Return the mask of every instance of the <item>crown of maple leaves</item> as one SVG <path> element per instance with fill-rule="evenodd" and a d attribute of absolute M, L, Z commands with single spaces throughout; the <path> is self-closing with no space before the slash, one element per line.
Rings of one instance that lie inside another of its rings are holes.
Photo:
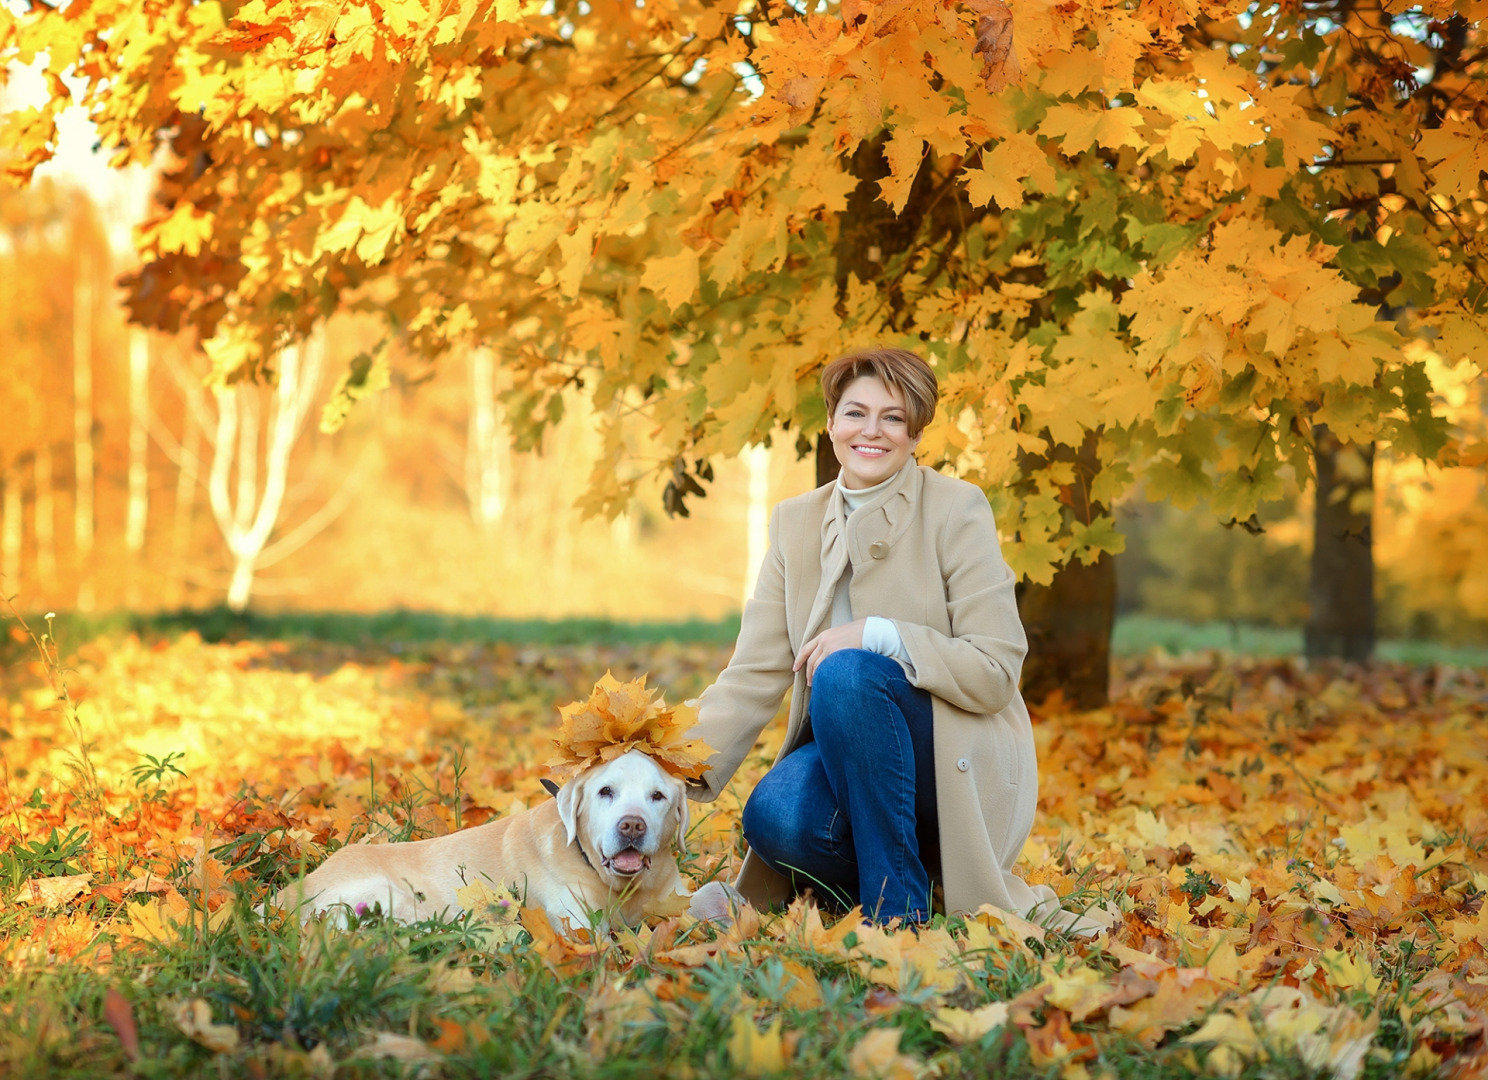
<path fill-rule="evenodd" d="M 706 769 L 705 760 L 714 750 L 702 740 L 684 738 L 696 721 L 696 709 L 689 705 L 667 706 L 662 695 L 646 689 L 646 675 L 625 683 L 618 682 L 608 670 L 595 686 L 587 700 L 560 707 L 562 725 L 558 736 L 553 741 L 558 753 L 546 763 L 556 778 L 564 779 L 593 766 L 615 759 L 634 749 L 649 755 L 667 772 L 683 780 L 700 778 Z"/>

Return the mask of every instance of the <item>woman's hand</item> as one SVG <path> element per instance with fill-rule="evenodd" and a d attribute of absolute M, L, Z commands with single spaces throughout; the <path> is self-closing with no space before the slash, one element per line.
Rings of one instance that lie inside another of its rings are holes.
<path fill-rule="evenodd" d="M 793 672 L 806 668 L 808 686 L 812 683 L 816 667 L 831 653 L 844 649 L 862 649 L 866 618 L 825 630 L 804 644 L 793 666 Z"/>

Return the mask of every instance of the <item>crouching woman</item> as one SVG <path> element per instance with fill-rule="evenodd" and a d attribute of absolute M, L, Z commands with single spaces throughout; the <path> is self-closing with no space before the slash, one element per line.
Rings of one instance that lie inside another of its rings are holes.
<path fill-rule="evenodd" d="M 915 464 L 914 451 L 937 406 L 938 386 L 931 367 L 911 351 L 883 347 L 844 356 L 827 365 L 821 378 L 831 444 L 842 469 L 836 481 L 777 505 L 754 595 L 746 604 L 733 659 L 700 699 L 698 734 L 717 750 L 691 797 L 710 802 L 733 776 L 790 688 L 793 692 L 783 749 L 747 800 L 742 827 L 750 849 L 736 886 L 757 908 L 781 902 L 807 887 L 862 905 L 871 917 L 923 922 L 931 915 L 934 881 L 942 882 L 947 912 L 972 911 L 987 902 L 1037 919 L 1061 916 L 1052 889 L 1028 886 L 1013 869 L 1033 822 L 1037 799 L 1037 763 L 1029 716 L 1017 687 L 1027 642 L 1015 606 L 1014 576 L 1003 560 L 987 498 L 978 487 Z"/>

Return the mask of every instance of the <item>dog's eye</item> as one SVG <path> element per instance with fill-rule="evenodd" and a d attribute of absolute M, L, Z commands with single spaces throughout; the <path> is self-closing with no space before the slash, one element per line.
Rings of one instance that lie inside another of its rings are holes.
<path fill-rule="evenodd" d="M 652 801 L 665 801 L 666 796 L 661 790 L 656 790 L 651 793 L 650 797 Z"/>
<path fill-rule="evenodd" d="M 614 793 L 612 787 L 606 786 L 601 788 L 597 795 L 603 798 L 612 798 Z"/>

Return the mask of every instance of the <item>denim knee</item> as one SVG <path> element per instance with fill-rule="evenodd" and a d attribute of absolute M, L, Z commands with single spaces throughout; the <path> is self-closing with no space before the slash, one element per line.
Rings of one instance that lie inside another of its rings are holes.
<path fill-rule="evenodd" d="M 772 799 L 770 788 L 762 781 L 746 801 L 741 820 L 741 827 L 744 837 L 750 848 L 756 852 L 772 867 L 777 867 L 784 858 L 801 848 L 801 828 L 805 823 L 798 820 L 798 815 L 787 812 Z"/>
<path fill-rule="evenodd" d="M 864 707 L 875 692 L 882 690 L 885 677 L 884 657 L 865 649 L 844 649 L 831 654 L 823 660 L 814 673 L 810 703 L 812 728 L 818 739 L 851 734 L 861 735 Z"/>

